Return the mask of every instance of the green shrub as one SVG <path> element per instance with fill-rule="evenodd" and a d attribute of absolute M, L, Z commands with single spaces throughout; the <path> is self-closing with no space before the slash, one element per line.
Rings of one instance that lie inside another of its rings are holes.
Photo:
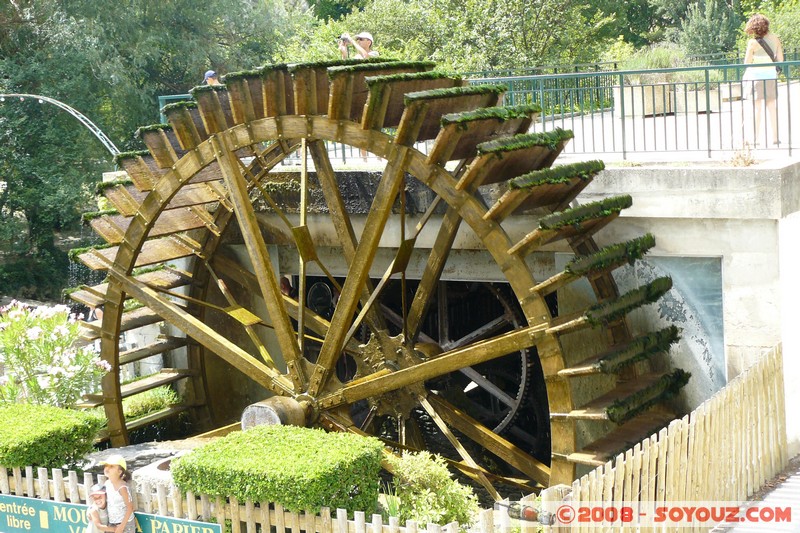
<path fill-rule="evenodd" d="M 639 49 L 620 65 L 622 70 L 659 70 L 684 66 L 685 52 L 674 43 L 664 42 L 655 45 Z M 665 72 L 649 72 L 647 73 L 626 75 L 626 82 L 634 84 L 645 84 L 669 82 L 674 79 L 675 73 Z"/>
<path fill-rule="evenodd" d="M 48 406 L 24 404 L 7 404 L 0 407 L 0 465 L 7 467 L 38 466 L 50 468 L 75 467 L 82 458 L 93 450 L 93 443 L 99 430 L 105 422 L 101 417 L 88 413 Z"/>
<path fill-rule="evenodd" d="M 456 520 L 461 526 L 472 524 L 479 510 L 478 500 L 472 488 L 464 485 L 453 479 L 443 458 L 425 451 L 417 453 L 406 453 L 399 457 L 392 456 L 389 460 L 394 478 L 395 494 L 399 499 L 399 516 L 402 521 L 411 519 L 423 524 L 430 522 L 438 524 L 445 524 Z"/>
<path fill-rule="evenodd" d="M 290 426 L 271 426 L 265 425 L 228 435 L 196 449 L 174 461 L 171 468 L 174 479 L 181 491 L 216 496 L 234 496 L 240 500 L 266 501 L 278 503 L 293 511 L 311 510 L 318 511 L 321 507 L 342 508 L 352 511 L 373 512 L 377 506 L 380 464 L 383 446 L 377 439 L 342 433 L 329 433 L 319 430 Z"/>

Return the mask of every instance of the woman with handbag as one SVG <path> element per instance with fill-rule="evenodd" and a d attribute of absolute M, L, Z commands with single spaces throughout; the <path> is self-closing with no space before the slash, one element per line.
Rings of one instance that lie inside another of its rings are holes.
<path fill-rule="evenodd" d="M 760 140 L 766 140 L 766 131 L 761 135 L 761 125 L 763 121 L 764 110 L 766 109 L 771 129 L 771 143 L 778 146 L 777 99 L 778 94 L 777 79 L 780 69 L 772 63 L 784 61 L 783 47 L 780 38 L 769 30 L 769 20 L 761 14 L 753 14 L 746 24 L 745 31 L 752 38 L 748 41 L 744 63 L 755 65 L 746 68 L 743 78 L 745 94 L 752 102 L 754 113 L 754 134 L 753 139 L 757 147 Z"/>

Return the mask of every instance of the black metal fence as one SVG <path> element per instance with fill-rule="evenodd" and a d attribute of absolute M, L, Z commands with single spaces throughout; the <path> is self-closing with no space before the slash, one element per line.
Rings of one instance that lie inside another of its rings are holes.
<path fill-rule="evenodd" d="M 567 152 L 617 154 L 625 158 L 635 153 L 680 151 L 701 153 L 708 157 L 722 156 L 747 148 L 788 151 L 790 155 L 793 149 L 793 133 L 800 126 L 792 115 L 792 105 L 798 106 L 800 61 L 786 61 L 779 64 L 782 72 L 778 81 L 742 82 L 746 66 L 740 63 L 655 70 L 585 72 L 551 75 L 482 78 L 469 79 L 471 83 L 501 83 L 509 87 L 503 105 L 540 104 L 542 111 L 535 129 L 540 132 L 559 128 L 573 130 L 575 137 Z M 777 94 L 776 99 L 757 98 L 761 94 Z"/>

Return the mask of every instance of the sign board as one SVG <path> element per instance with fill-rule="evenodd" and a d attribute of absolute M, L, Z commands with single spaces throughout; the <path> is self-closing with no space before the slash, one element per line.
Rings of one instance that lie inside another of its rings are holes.
<path fill-rule="evenodd" d="M 87 505 L 57 502 L 16 496 L 0 495 L 0 533 L 83 533 L 87 524 Z M 222 533 L 222 528 L 220 524 L 207 523 L 136 512 L 137 533 Z"/>

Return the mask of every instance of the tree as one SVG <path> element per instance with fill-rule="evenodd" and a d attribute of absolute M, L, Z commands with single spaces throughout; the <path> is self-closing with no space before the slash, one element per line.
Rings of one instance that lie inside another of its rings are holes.
<path fill-rule="evenodd" d="M 723 0 L 705 0 L 689 6 L 686 17 L 681 24 L 682 32 L 679 38 L 680 43 L 689 55 L 702 55 L 729 52 L 735 50 L 741 19 L 731 6 Z"/>
<path fill-rule="evenodd" d="M 132 135 L 136 127 L 158 121 L 157 95 L 183 93 L 201 82 L 203 72 L 210 67 L 224 73 L 276 61 L 295 24 L 306 22 L 305 5 L 272 0 L 225 0 L 152 2 L 147 0 L 124 0 L 111 6 L 97 0 L 17 0 L 0 4 L 0 92 L 41 94 L 65 102 L 90 118 L 123 150 L 143 148 Z M 52 299 L 66 283 L 67 258 L 54 239 L 60 231 L 76 229 L 82 212 L 93 208 L 91 192 L 102 171 L 114 168 L 110 156 L 90 133 L 73 118 L 58 109 L 33 102 L 7 101 L 0 109 L 0 240 L 3 262 L 0 266 L 0 292 Z"/>
<path fill-rule="evenodd" d="M 325 23 L 307 27 L 304 34 L 298 36 L 292 48 L 292 58 L 303 60 L 332 59 L 336 57 L 335 38 L 343 31 L 370 31 L 375 37 L 375 47 L 384 55 L 406 59 L 425 59 L 438 61 L 440 68 L 461 72 L 582 61 L 596 57 L 603 44 L 598 44 L 598 35 L 611 18 L 584 9 L 585 3 L 565 0 L 372 0 L 361 11 L 355 12 L 338 21 L 330 20 Z"/>

